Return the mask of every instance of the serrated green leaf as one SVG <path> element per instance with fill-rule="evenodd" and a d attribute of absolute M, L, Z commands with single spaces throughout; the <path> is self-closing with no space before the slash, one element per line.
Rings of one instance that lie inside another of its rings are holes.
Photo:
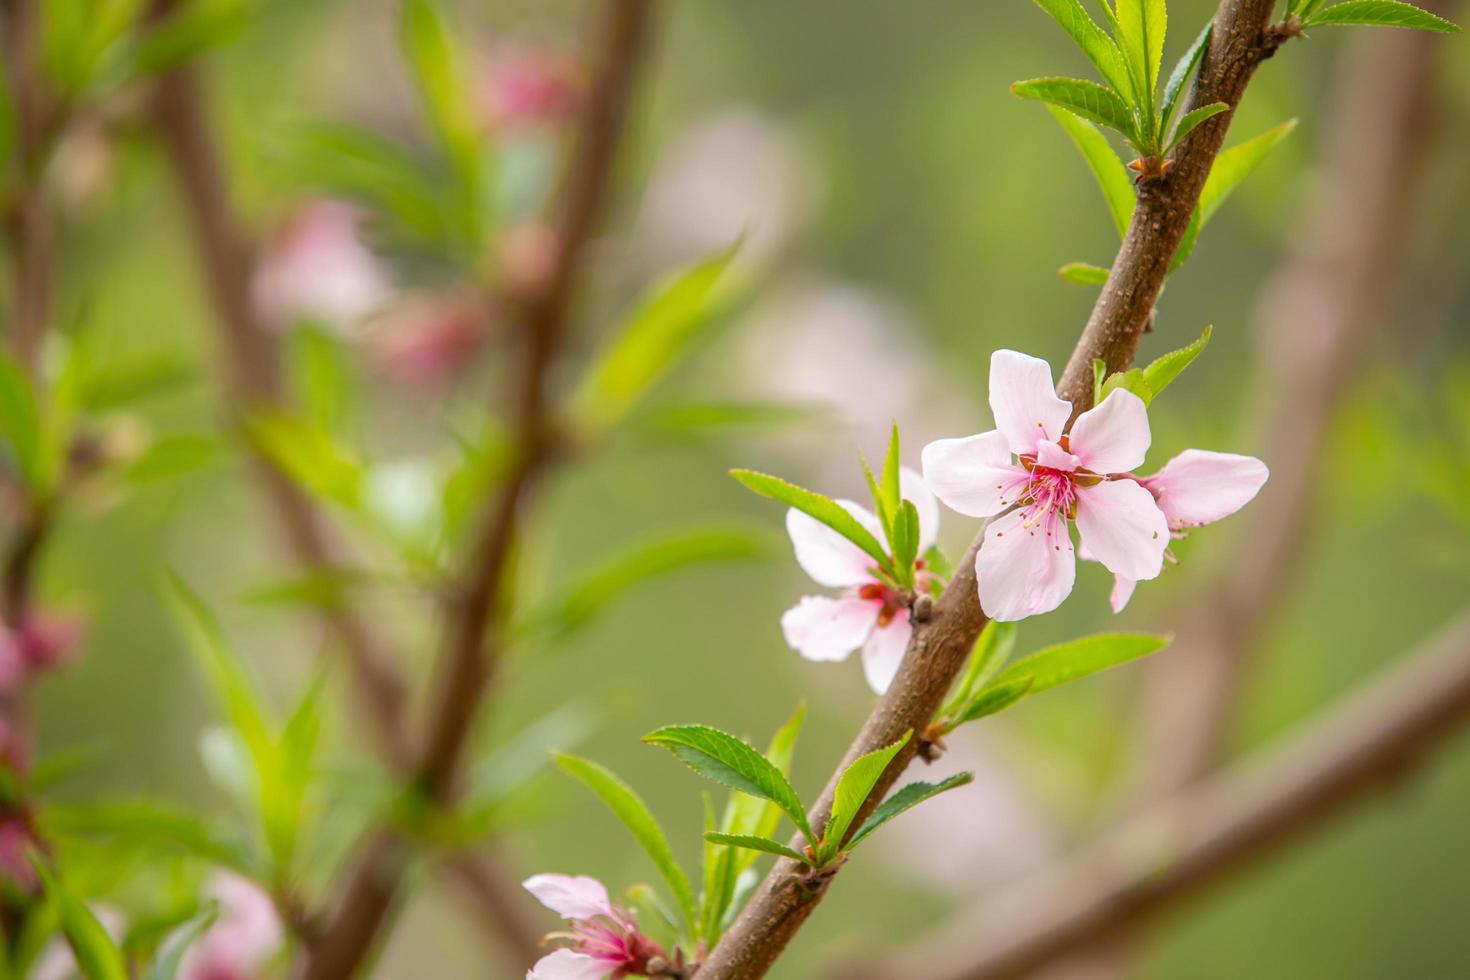
<path fill-rule="evenodd" d="M 672 890 L 687 925 L 692 928 L 697 921 L 697 911 L 691 886 L 685 873 L 675 860 L 663 829 L 639 795 L 608 769 L 590 760 L 568 754 L 556 754 L 556 762 L 565 771 L 588 787 L 611 809 L 638 841 Z"/>
<path fill-rule="evenodd" d="M 1103 79 L 1125 100 L 1133 95 L 1132 81 L 1122 52 L 1115 41 L 1100 27 L 1091 18 L 1078 0 L 1034 0 L 1037 4 L 1061 26 L 1098 70 Z"/>
<path fill-rule="evenodd" d="M 859 461 L 881 528 L 884 539 L 888 541 L 892 541 L 894 515 L 885 498 L 885 494 L 873 472 L 863 453 L 859 450 L 858 455 Z"/>
<path fill-rule="evenodd" d="M 1200 233 L 1234 190 L 1263 163 L 1272 150 L 1294 130 L 1298 120 L 1292 119 L 1217 155 L 1201 194 L 1200 200 L 1171 266 L 1171 271 L 1182 265 L 1192 253 Z"/>
<path fill-rule="evenodd" d="M 898 424 L 893 423 L 884 462 L 880 485 L 882 506 L 892 519 L 896 519 L 901 505 L 900 474 L 900 440 Z"/>
<path fill-rule="evenodd" d="M 902 813 L 939 794 L 970 783 L 974 778 L 972 773 L 961 772 L 936 784 L 916 782 L 903 786 L 877 807 L 867 820 L 861 825 L 846 847 L 850 851 L 873 832 Z"/>
<path fill-rule="evenodd" d="M 645 742 L 667 748 L 696 772 L 738 791 L 772 801 L 790 818 L 811 844 L 816 842 L 803 805 L 787 779 L 773 763 L 745 742 L 725 732 L 705 726 L 666 726 L 644 736 Z"/>
<path fill-rule="evenodd" d="M 1161 67 L 1166 28 L 1165 0 L 1116 0 L 1114 10 L 1118 27 L 1120 44 L 1135 81 L 1136 101 L 1143 117 L 1152 128 L 1155 119 L 1154 100 Z M 1150 133 L 1147 142 L 1151 144 L 1158 133 Z M 1150 146 L 1139 145 L 1140 150 L 1149 150 Z"/>
<path fill-rule="evenodd" d="M 1011 92 L 1022 98 L 1039 100 L 1060 107 L 1086 119 L 1113 129 L 1132 141 L 1137 137 L 1132 113 L 1128 105 L 1110 89 L 1089 81 L 1059 77 L 1048 77 L 1012 83 Z"/>
<path fill-rule="evenodd" d="M 1143 369 L 1143 377 L 1151 396 L 1149 400 L 1162 392 L 1207 346 L 1212 334 L 1212 327 L 1207 325 L 1198 339 L 1187 346 L 1160 356 Z"/>
<path fill-rule="evenodd" d="M 128 980 L 129 974 L 123 955 L 96 917 L 83 902 L 63 886 L 38 855 L 32 862 L 41 880 L 48 899 L 56 904 L 59 914 L 61 929 L 74 954 L 78 968 L 90 980 Z"/>
<path fill-rule="evenodd" d="M 1034 683 L 1034 676 L 1025 676 L 1013 681 L 992 685 L 984 690 L 960 710 L 952 722 L 946 726 L 946 730 L 952 730 L 965 723 L 1003 711 L 1030 693 Z"/>
<path fill-rule="evenodd" d="M 836 501 L 773 476 L 749 470 L 735 469 L 730 474 L 753 492 L 782 502 L 808 515 L 832 529 L 856 545 L 873 558 L 879 567 L 891 575 L 896 575 L 889 555 L 873 534 Z"/>
<path fill-rule="evenodd" d="M 1390 26 L 1446 33 L 1457 33 L 1461 29 L 1451 22 L 1413 5 L 1395 0 L 1346 0 L 1312 13 L 1304 19 L 1304 26 L 1309 28 L 1324 25 L 1371 25 Z"/>
<path fill-rule="evenodd" d="M 1100 286 L 1105 284 L 1110 274 L 1109 268 L 1074 261 L 1063 266 L 1058 271 L 1059 276 L 1075 284 L 1090 286 Z"/>
<path fill-rule="evenodd" d="M 1221 101 L 1192 109 L 1181 118 L 1173 136 L 1165 150 L 1166 153 L 1183 142 L 1200 124 L 1217 115 L 1229 111 L 1229 106 Z"/>
<path fill-rule="evenodd" d="M 913 502 L 906 499 L 901 502 L 900 509 L 894 523 L 894 559 L 902 584 L 912 585 L 914 563 L 918 555 L 920 529 L 918 512 Z"/>
<path fill-rule="evenodd" d="M 783 856 L 805 864 L 810 864 L 810 860 L 784 844 L 770 838 L 747 835 L 726 834 L 717 832 L 705 832 L 704 839 L 712 843 Z"/>
<path fill-rule="evenodd" d="M 832 811 L 817 851 L 820 865 L 828 863 L 842 850 L 845 837 L 853 822 L 892 760 L 913 736 L 910 731 L 890 746 L 868 753 L 855 760 L 840 776 L 834 795 Z"/>
<path fill-rule="evenodd" d="M 1120 238 L 1126 237 L 1136 200 L 1134 186 L 1123 161 L 1117 156 L 1104 135 L 1089 122 L 1067 110 L 1049 104 L 1048 109 L 1070 138 L 1083 157 L 1103 194 Z M 1074 263 L 1063 267 L 1063 275 L 1067 278 L 1067 270 L 1075 268 L 1093 270 L 1097 268 Z M 1101 282 L 1106 280 L 1107 270 L 1103 269 Z"/>
<path fill-rule="evenodd" d="M 1135 633 L 1112 633 L 1095 635 L 1052 646 L 1017 660 L 1002 671 L 986 686 L 986 691 L 1030 677 L 1033 681 L 1027 696 L 1040 693 L 1076 679 L 1096 673 L 1158 651 L 1171 643 L 1172 636 Z"/>
<path fill-rule="evenodd" d="M 1142 369 L 1135 368 L 1124 372 L 1118 372 L 1108 377 L 1103 385 L 1102 392 L 1104 398 L 1113 391 L 1120 390 L 1130 391 L 1141 399 L 1147 404 L 1151 401 L 1154 394 L 1148 385 Z"/>
<path fill-rule="evenodd" d="M 1161 132 L 1168 132 L 1172 126 L 1174 117 L 1189 83 L 1194 76 L 1211 39 L 1214 20 L 1207 22 L 1185 53 L 1177 63 L 1166 84 L 1160 122 Z"/>
<path fill-rule="evenodd" d="M 722 295 L 717 289 L 738 248 L 738 244 L 679 271 L 649 291 L 606 350 L 595 361 L 574 397 L 574 413 L 583 424 L 594 432 L 607 430 L 621 421 L 692 346 L 702 327 L 709 323 Z"/>

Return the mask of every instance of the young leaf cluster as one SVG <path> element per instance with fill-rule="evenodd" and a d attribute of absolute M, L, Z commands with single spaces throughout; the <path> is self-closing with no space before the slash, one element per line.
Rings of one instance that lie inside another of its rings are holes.
<path fill-rule="evenodd" d="M 1394 0 L 1347 0 L 1328 6 L 1325 0 L 1288 0 L 1286 9 L 1287 21 L 1297 31 L 1321 25 L 1380 25 L 1448 33 L 1458 32 L 1460 28 L 1451 22 L 1414 5 Z"/>
<path fill-rule="evenodd" d="M 1200 337 L 1186 346 L 1162 355 L 1143 368 L 1136 368 L 1106 376 L 1106 365 L 1100 360 L 1094 362 L 1094 403 L 1099 403 L 1114 390 L 1121 389 L 1131 392 L 1148 404 L 1182 373 L 1207 346 L 1212 335 L 1212 327 L 1206 326 Z"/>

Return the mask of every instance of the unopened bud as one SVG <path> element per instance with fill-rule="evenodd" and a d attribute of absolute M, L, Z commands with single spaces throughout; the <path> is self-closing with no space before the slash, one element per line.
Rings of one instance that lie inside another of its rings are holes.
<path fill-rule="evenodd" d="M 928 622 L 933 618 L 934 602 L 932 595 L 928 594 L 920 594 L 914 601 L 912 613 L 914 621 L 920 623 Z"/>

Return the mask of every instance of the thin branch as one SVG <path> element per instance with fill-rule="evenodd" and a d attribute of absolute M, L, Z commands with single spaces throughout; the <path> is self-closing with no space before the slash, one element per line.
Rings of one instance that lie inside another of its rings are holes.
<path fill-rule="evenodd" d="M 1231 118 L 1257 65 L 1272 49 L 1263 46 L 1263 33 L 1275 4 L 1270 0 L 1221 0 L 1211 44 L 1203 65 L 1192 103 L 1224 102 L 1233 108 L 1204 123 L 1180 149 L 1170 176 L 1143 185 L 1131 225 L 1105 286 L 1057 389 L 1079 413 L 1092 405 L 1092 360 L 1100 358 L 1114 371 L 1129 365 Z M 981 541 L 977 537 L 937 606 L 932 622 L 916 627 L 901 669 L 832 776 L 813 813 L 812 824 L 823 826 L 830 814 L 838 774 L 856 757 L 898 741 L 906 732 L 923 732 L 964 663 L 985 621 L 977 596 L 973 563 Z M 821 900 L 835 872 L 811 888 L 799 863 L 781 858 L 700 969 L 701 980 L 752 980 L 764 976 Z M 915 756 L 918 747 L 912 738 L 879 781 L 854 825 L 875 807 Z"/>
<path fill-rule="evenodd" d="M 1424 646 L 1364 685 L 1284 742 L 1162 802 L 1095 843 L 1059 869 L 1007 890 L 977 913 L 874 967 L 843 973 L 850 980 L 884 980 L 921 975 L 928 980 L 1010 980 L 1032 974 L 1079 951 L 1123 937 L 1233 875 L 1249 869 L 1383 789 L 1396 786 L 1470 719 L 1470 614 L 1462 614 Z"/>
<path fill-rule="evenodd" d="M 488 511 L 461 587 L 451 599 L 445 650 L 430 716 L 430 728 L 415 769 L 416 784 L 430 801 L 441 803 L 451 800 L 475 719 L 504 647 L 498 617 L 522 510 L 559 446 L 548 395 L 550 371 L 564 335 L 590 241 L 606 204 L 614 159 L 651 18 L 652 0 L 612 0 L 606 6 L 593 85 L 563 183 L 559 212 L 555 217 L 556 254 L 551 274 L 522 299 L 523 348 L 522 385 L 516 403 L 517 461 Z M 330 980 L 353 975 L 374 947 L 396 899 L 411 845 L 398 834 L 384 829 L 370 839 L 350 874 L 342 899 L 300 975 L 303 980 Z"/>

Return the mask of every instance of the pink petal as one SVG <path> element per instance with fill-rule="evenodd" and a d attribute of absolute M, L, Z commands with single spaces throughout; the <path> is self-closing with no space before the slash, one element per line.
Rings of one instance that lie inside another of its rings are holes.
<path fill-rule="evenodd" d="M 907 610 L 900 609 L 887 625 L 875 628 L 862 647 L 862 660 L 865 677 L 875 693 L 880 695 L 886 692 L 901 665 L 912 631 Z"/>
<path fill-rule="evenodd" d="M 902 498 L 911 501 L 915 506 L 919 519 L 919 552 L 921 556 L 936 542 L 939 519 L 939 511 L 938 500 L 921 475 L 908 467 L 900 467 L 900 491 Z"/>
<path fill-rule="evenodd" d="M 1038 444 L 1036 458 L 1036 462 L 1041 466 L 1065 472 L 1074 472 L 1081 463 L 1080 457 L 1064 450 L 1056 443 L 1049 440 L 1043 440 Z"/>
<path fill-rule="evenodd" d="M 971 517 L 987 517 L 995 515 L 1015 502 L 1016 491 L 1027 481 L 1026 471 L 1012 463 L 1006 438 L 998 429 L 964 438 L 938 440 L 925 445 L 922 455 L 925 482 L 950 509 Z"/>
<path fill-rule="evenodd" d="M 989 377 L 989 399 L 998 430 L 1003 434 L 1011 451 L 1018 455 L 1034 453 L 1040 439 L 1059 440 L 1071 413 L 1071 404 L 1055 395 L 1050 366 L 1043 360 L 1010 350 L 998 350 L 992 355 Z"/>
<path fill-rule="evenodd" d="M 1112 572 L 1137 580 L 1153 579 L 1161 571 L 1164 553 L 1169 541 L 1167 521 L 1150 493 L 1131 479 L 1104 482 L 1092 487 L 1078 487 L 1076 524 L 1087 551 Z"/>
<path fill-rule="evenodd" d="M 1121 613 L 1131 599 L 1137 584 L 1135 580 L 1119 575 L 1115 575 L 1113 588 L 1111 589 L 1109 599 L 1112 610 L 1115 614 Z"/>
<path fill-rule="evenodd" d="M 1154 494 L 1171 527 L 1177 528 L 1211 523 L 1239 510 L 1255 496 L 1268 478 L 1269 471 L 1261 460 L 1248 456 L 1189 449 L 1173 458 L 1159 473 L 1142 481 Z"/>
<path fill-rule="evenodd" d="M 604 980 L 613 968 L 611 964 L 567 948 L 559 948 L 539 960 L 526 975 L 526 980 Z"/>
<path fill-rule="evenodd" d="M 605 887 L 599 880 L 588 876 L 569 876 L 557 874 L 540 874 L 523 881 L 523 886 L 544 905 L 564 918 L 571 920 L 589 920 L 601 916 L 617 918 Z"/>
<path fill-rule="evenodd" d="M 797 562 L 812 579 L 822 585 L 838 588 L 860 585 L 872 580 L 870 569 L 877 563 L 859 547 L 826 525 L 798 510 L 790 509 L 787 516 L 787 528 L 794 547 Z M 883 540 L 881 526 L 876 516 L 851 501 L 837 501 L 879 540 Z"/>
<path fill-rule="evenodd" d="M 1145 405 L 1139 397 L 1131 392 L 1119 389 L 1112 392 L 1098 405 L 1081 415 L 1072 425 L 1069 442 L 1071 451 L 1081 459 L 1081 465 L 1098 473 L 1128 473 L 1142 464 L 1151 441 L 1151 434 Z"/>
<path fill-rule="evenodd" d="M 841 661 L 862 644 L 875 624 L 882 603 L 856 598 L 836 599 L 818 596 L 807 596 L 781 616 L 781 624 L 787 643 L 805 658 L 814 661 Z"/>
<path fill-rule="evenodd" d="M 1024 518 L 1019 511 L 1013 511 L 991 522 L 986 529 L 984 543 L 976 559 L 976 571 L 982 608 L 990 618 L 999 621 L 1013 621 L 1055 609 L 1071 591 L 1075 577 L 1074 549 L 1065 523 L 1052 514 L 1030 528 L 1024 527 Z"/>

